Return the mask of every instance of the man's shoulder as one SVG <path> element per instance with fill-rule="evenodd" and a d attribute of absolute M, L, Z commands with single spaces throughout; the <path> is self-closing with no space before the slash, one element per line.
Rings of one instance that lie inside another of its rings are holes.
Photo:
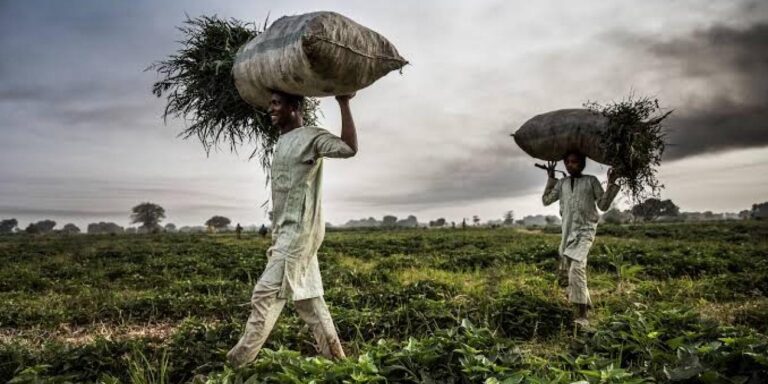
<path fill-rule="evenodd" d="M 302 129 L 302 133 L 305 135 L 310 136 L 315 136 L 327 133 L 330 133 L 325 129 L 320 127 L 312 126 L 307 126 Z"/>
<path fill-rule="evenodd" d="M 306 126 L 298 129 L 294 131 L 293 141 L 295 144 L 293 145 L 301 145 L 298 143 L 303 143 L 308 145 L 314 141 L 317 137 L 330 133 L 325 129 L 318 127 L 310 126 Z"/>
<path fill-rule="evenodd" d="M 583 175 L 583 176 L 588 183 L 593 186 L 602 184 L 601 183 L 600 181 L 596 176 L 592 175 Z"/>

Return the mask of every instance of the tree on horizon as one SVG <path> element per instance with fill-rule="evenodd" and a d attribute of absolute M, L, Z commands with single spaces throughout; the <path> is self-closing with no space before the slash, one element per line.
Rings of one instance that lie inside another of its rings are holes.
<path fill-rule="evenodd" d="M 156 204 L 148 202 L 144 202 L 132 208 L 132 213 L 130 217 L 131 221 L 131 224 L 142 223 L 140 229 L 148 232 L 152 232 L 159 229 L 159 223 L 166 217 L 164 208 Z"/>
<path fill-rule="evenodd" d="M 0 222 L 0 234 L 6 234 L 13 233 L 14 229 L 18 227 L 18 221 L 14 218 L 10 218 L 12 219 L 5 219 L 1 221 Z"/>
<path fill-rule="evenodd" d="M 221 216 L 213 216 L 205 222 L 205 225 L 210 228 L 212 228 L 216 230 L 219 230 L 227 227 L 231 222 L 229 218 Z"/>

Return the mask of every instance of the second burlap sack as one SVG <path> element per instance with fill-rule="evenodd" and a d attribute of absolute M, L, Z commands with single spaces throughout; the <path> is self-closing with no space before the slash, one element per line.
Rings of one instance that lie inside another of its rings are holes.
<path fill-rule="evenodd" d="M 602 140 L 608 126 L 608 119 L 599 113 L 585 109 L 564 109 L 538 115 L 532 118 L 522 125 L 513 135 L 516 142 L 524 151 L 533 157 L 550 161 L 561 161 L 569 151 L 578 151 L 595 161 L 608 165 L 605 151 L 602 146 Z"/>

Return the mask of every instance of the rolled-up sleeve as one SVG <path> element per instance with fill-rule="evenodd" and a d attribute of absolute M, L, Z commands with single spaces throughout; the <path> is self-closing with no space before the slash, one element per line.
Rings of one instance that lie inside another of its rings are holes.
<path fill-rule="evenodd" d="M 348 158 L 354 156 L 356 152 L 339 137 L 327 131 L 323 131 L 315 137 L 313 144 L 314 153 L 317 158 L 323 157 L 334 158 Z"/>
<path fill-rule="evenodd" d="M 547 206 L 559 200 L 560 196 L 560 188 L 561 180 L 553 178 L 549 178 L 546 185 L 545 190 L 542 197 L 543 206 Z"/>

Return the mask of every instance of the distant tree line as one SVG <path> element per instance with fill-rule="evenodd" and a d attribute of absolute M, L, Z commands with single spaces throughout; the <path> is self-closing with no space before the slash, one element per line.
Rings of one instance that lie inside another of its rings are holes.
<path fill-rule="evenodd" d="M 753 205 L 751 210 L 743 210 L 737 213 L 728 212 L 722 213 L 715 213 L 711 211 L 699 212 L 681 212 L 680 208 L 673 202 L 669 199 L 663 200 L 656 198 L 650 198 L 633 206 L 630 209 L 622 211 L 614 207 L 609 210 L 602 215 L 602 220 L 607 223 L 618 224 L 633 222 L 654 222 L 658 221 L 669 222 L 692 222 L 726 220 L 761 220 L 768 219 L 768 202 Z"/>
<path fill-rule="evenodd" d="M 768 220 L 768 202 L 753 204 L 751 208 L 737 213 L 689 212 L 681 212 L 679 207 L 669 199 L 650 198 L 623 211 L 613 207 L 602 215 L 601 220 L 606 223 L 618 224 L 632 222 L 743 220 Z M 210 233 L 234 230 L 256 232 L 263 236 L 267 236 L 269 229 L 264 224 L 259 227 L 252 226 L 244 228 L 237 224 L 236 228 L 231 227 L 231 219 L 217 215 L 211 217 L 200 226 L 184 226 L 178 229 L 174 223 L 160 224 L 166 217 L 164 208 L 154 203 L 144 202 L 132 207 L 130 215 L 130 224 L 141 224 L 137 227 L 125 228 L 113 222 L 101 222 L 87 224 L 86 234 L 105 234 L 177 232 L 191 233 L 198 232 L 206 232 Z M 439 218 L 420 224 L 415 215 L 408 215 L 404 220 L 392 215 L 384 215 L 380 221 L 372 217 L 356 220 L 350 220 L 341 228 L 381 228 L 385 229 L 426 227 L 433 228 L 457 228 L 457 222 L 449 222 L 444 218 Z M 25 233 L 35 235 L 54 233 L 72 235 L 81 233 L 81 229 L 72 223 L 68 223 L 59 229 L 55 229 L 57 222 L 48 219 L 30 223 L 22 230 L 17 219 L 0 219 L 0 234 Z M 560 217 L 552 215 L 531 215 L 515 220 L 514 210 L 504 211 L 501 219 L 488 221 L 482 226 L 493 227 L 509 226 L 542 227 L 560 225 Z M 481 226 L 481 218 L 477 215 L 473 215 L 471 221 L 474 226 Z M 459 228 L 467 228 L 469 220 L 465 217 L 459 224 Z"/>
<path fill-rule="evenodd" d="M 372 217 L 366 219 L 354 220 L 350 220 L 341 227 L 348 228 L 374 228 L 378 227 L 383 228 L 415 228 L 419 226 L 419 223 L 417 217 L 413 215 L 409 215 L 404 219 L 399 219 L 393 215 L 383 215 L 381 222 Z M 434 226 L 436 222 L 431 222 L 432 226 Z"/>

